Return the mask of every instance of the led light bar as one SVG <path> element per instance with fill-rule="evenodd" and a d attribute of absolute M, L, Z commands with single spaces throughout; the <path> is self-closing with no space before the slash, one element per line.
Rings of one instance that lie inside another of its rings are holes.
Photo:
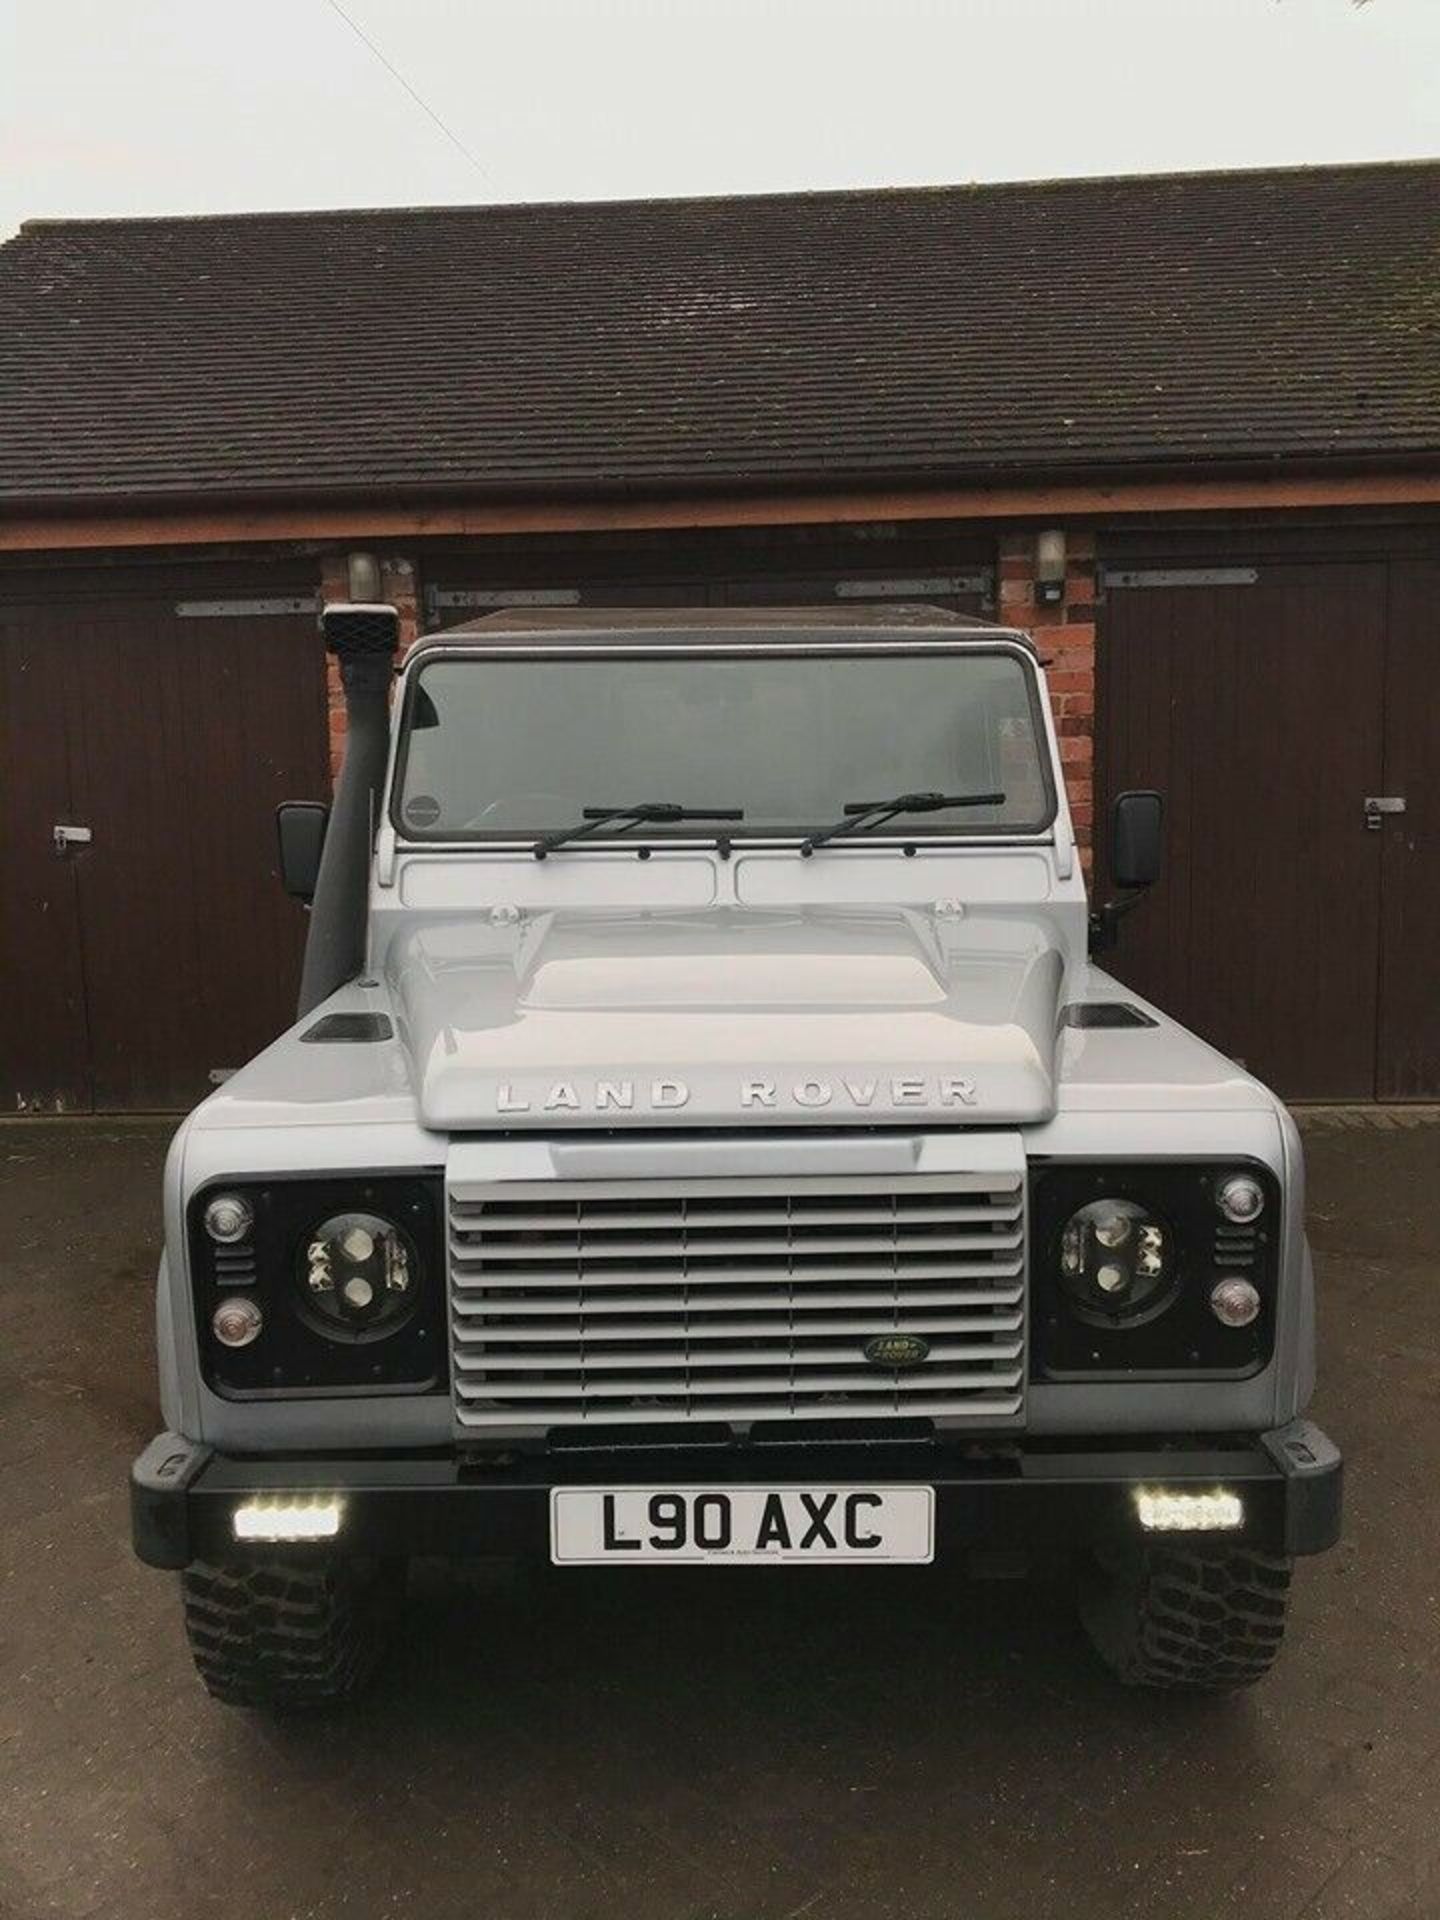
<path fill-rule="evenodd" d="M 237 1540 L 276 1543 L 332 1539 L 339 1533 L 343 1516 L 343 1501 L 337 1497 L 307 1499 L 257 1498 L 236 1506 L 232 1516 L 233 1533 Z"/>
<path fill-rule="evenodd" d="M 1219 1488 L 1201 1492 L 1189 1492 L 1150 1488 L 1135 1488 L 1134 1498 L 1140 1525 L 1148 1531 L 1214 1531 L 1234 1529 L 1243 1525 L 1244 1509 L 1240 1495 Z"/>

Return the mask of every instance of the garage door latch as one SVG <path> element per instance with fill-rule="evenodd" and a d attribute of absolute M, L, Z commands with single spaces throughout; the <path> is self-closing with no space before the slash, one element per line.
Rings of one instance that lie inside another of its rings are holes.
<path fill-rule="evenodd" d="M 92 830 L 85 826 L 58 824 L 53 827 L 53 844 L 57 853 L 63 855 L 69 847 L 90 844 L 93 838 Z"/>
<path fill-rule="evenodd" d="M 1381 830 L 1383 823 L 1383 816 L 1393 814 L 1403 814 L 1406 810 L 1406 799 L 1402 796 L 1371 796 L 1364 800 L 1365 823 L 1368 830 L 1375 831 Z"/>

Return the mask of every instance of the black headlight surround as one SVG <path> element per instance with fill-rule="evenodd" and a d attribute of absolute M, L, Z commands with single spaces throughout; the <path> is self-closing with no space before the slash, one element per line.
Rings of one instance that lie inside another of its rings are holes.
<path fill-rule="evenodd" d="M 407 1174 L 366 1172 L 326 1175 L 304 1173 L 211 1181 L 189 1199 L 187 1214 L 192 1290 L 202 1378 L 221 1397 L 242 1400 L 448 1391 L 442 1175 L 437 1171 Z M 302 1291 L 307 1239 L 327 1218 L 354 1211 L 377 1214 L 399 1225 L 417 1254 L 416 1304 L 392 1333 L 361 1341 L 326 1334 Z M 249 1346 L 232 1350 L 217 1342 L 210 1323 L 217 1304 L 233 1294 L 253 1299 L 265 1319 L 260 1334 Z M 240 1245 L 216 1246 L 204 1229 L 206 1203 L 221 1192 L 241 1194 L 255 1211 L 252 1231 Z"/>
<path fill-rule="evenodd" d="M 1279 1183 L 1268 1167 L 1242 1155 L 1224 1159 L 1036 1161 L 1030 1174 L 1031 1378 L 1040 1380 L 1243 1379 L 1260 1372 L 1273 1354 L 1282 1205 Z M 1066 1222 L 1084 1205 L 1105 1197 L 1130 1200 L 1155 1214 L 1176 1237 L 1175 1269 L 1161 1305 L 1129 1322 L 1076 1312 L 1060 1278 L 1060 1242 Z M 1208 1299 L 1216 1280 L 1241 1276 L 1255 1284 L 1262 1304 L 1257 1319 L 1245 1328 L 1226 1328 L 1213 1314 Z M 1224 1177 L 1239 1170 L 1254 1176 L 1263 1189 L 1266 1204 L 1256 1221 L 1239 1230 L 1219 1212 L 1215 1196 Z"/>

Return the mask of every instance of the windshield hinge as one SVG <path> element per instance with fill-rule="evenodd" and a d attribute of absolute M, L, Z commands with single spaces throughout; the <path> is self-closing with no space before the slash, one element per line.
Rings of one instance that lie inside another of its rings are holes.
<path fill-rule="evenodd" d="M 374 874 L 376 886 L 389 889 L 394 883 L 397 854 L 396 834 L 393 827 L 387 819 L 382 825 L 377 839 Z"/>

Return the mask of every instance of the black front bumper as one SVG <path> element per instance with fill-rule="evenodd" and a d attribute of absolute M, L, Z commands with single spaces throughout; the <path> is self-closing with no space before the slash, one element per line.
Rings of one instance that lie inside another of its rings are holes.
<path fill-rule="evenodd" d="M 453 1453 L 229 1456 L 168 1433 L 158 1436 L 135 1463 L 131 1478 L 133 1541 L 141 1560 L 164 1569 L 275 1552 L 235 1540 L 233 1513 L 245 1500 L 338 1495 L 343 1499 L 343 1550 L 350 1555 L 454 1556 L 548 1552 L 549 1493 L 554 1486 L 847 1486 L 921 1484 L 935 1488 L 936 1560 L 989 1551 L 1067 1550 L 1133 1541 L 1141 1536 L 1134 1494 L 1141 1488 L 1196 1492 L 1221 1488 L 1241 1496 L 1244 1518 L 1239 1528 L 1178 1536 L 1296 1555 L 1322 1552 L 1339 1538 L 1343 1463 L 1333 1443 L 1308 1421 L 1250 1438 L 1201 1437 L 1115 1443 L 1042 1439 L 992 1447 L 921 1443 L 554 1451 L 481 1463 Z"/>

